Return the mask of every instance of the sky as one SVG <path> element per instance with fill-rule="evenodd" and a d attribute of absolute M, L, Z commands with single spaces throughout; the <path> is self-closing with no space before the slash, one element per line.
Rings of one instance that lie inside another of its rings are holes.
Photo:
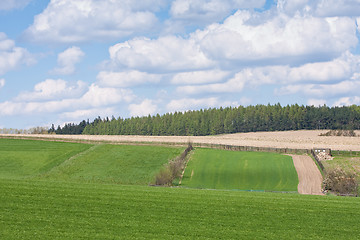
<path fill-rule="evenodd" d="M 120 117 L 144 116 L 171 112 L 255 104 L 282 104 L 345 106 L 360 103 L 360 0 L 157 0 L 0 0 L 0 128 L 14 128 L 23 129 L 39 126 L 61 125 L 99 117 Z"/>

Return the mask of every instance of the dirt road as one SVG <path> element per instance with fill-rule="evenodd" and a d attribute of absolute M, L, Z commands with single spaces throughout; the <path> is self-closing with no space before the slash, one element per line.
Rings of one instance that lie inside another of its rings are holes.
<path fill-rule="evenodd" d="M 311 157 L 304 155 L 290 155 L 293 159 L 294 165 L 298 174 L 299 181 L 298 188 L 298 192 L 301 194 L 324 195 L 321 191 L 322 177 L 322 176 L 319 170 L 314 162 L 311 158 Z"/>

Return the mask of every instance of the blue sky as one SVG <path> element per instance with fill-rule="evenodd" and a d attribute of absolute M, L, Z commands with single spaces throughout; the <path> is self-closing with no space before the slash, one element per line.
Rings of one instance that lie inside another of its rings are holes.
<path fill-rule="evenodd" d="M 276 1 L 254 0 L 124 0 L 120 1 L 106 0 L 5 0 L 0 2 L 0 128 L 27 128 L 39 126 L 61 125 L 68 122 L 76 122 L 101 116 L 129 117 L 213 107 L 280 103 L 284 105 L 289 104 L 338 106 L 360 104 L 360 0 L 280 0 Z"/>

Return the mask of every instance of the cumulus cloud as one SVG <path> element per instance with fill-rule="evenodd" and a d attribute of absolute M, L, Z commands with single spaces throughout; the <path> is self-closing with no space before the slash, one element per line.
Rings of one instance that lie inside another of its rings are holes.
<path fill-rule="evenodd" d="M 26 49 L 20 47 L 16 47 L 15 42 L 7 37 L 4 33 L 0 32 L 0 75 L 2 75 L 9 71 L 14 69 L 20 65 L 23 64 L 30 65 L 36 62 L 35 61 L 35 60 L 31 55 Z"/>
<path fill-rule="evenodd" d="M 129 107 L 130 115 L 133 116 L 142 116 L 153 115 L 157 112 L 158 108 L 156 104 L 151 100 L 150 99 L 146 99 L 139 104 L 130 104 Z"/>
<path fill-rule="evenodd" d="M 50 79 L 36 85 L 33 92 L 22 93 L 13 100 L 0 103 L 0 115 L 19 115 L 41 113 L 48 113 L 71 112 L 102 107 L 106 108 L 118 104 L 131 102 L 135 97 L 131 90 L 127 89 L 111 88 L 101 87 L 95 84 L 88 86 L 81 82 L 77 82 L 77 84 L 72 85 L 62 80 L 50 80 Z"/>
<path fill-rule="evenodd" d="M 355 47 L 359 43 L 356 34 L 356 23 L 353 18 L 345 17 L 324 18 L 308 15 L 298 15 L 290 16 L 281 13 L 272 15 L 239 10 L 228 18 L 222 23 L 213 24 L 202 30 L 195 31 L 186 38 L 172 35 L 162 36 L 156 39 L 136 38 L 116 44 L 109 48 L 111 66 L 118 69 L 133 69 L 150 72 L 185 72 L 204 71 L 211 68 L 236 68 L 240 66 L 252 66 L 276 63 L 280 65 L 286 64 L 296 65 L 309 62 L 330 60 Z"/>
<path fill-rule="evenodd" d="M 64 43 L 69 43 L 108 39 L 114 39 L 132 35 L 135 33 L 141 33 L 146 32 L 153 28 L 157 22 L 157 18 L 151 10 L 155 11 L 165 4 L 163 0 L 135 1 L 120 1 L 106 0 L 102 1 L 92 0 L 82 0 L 78 1 L 66 0 L 51 0 L 49 4 L 45 10 L 34 18 L 33 24 L 26 30 L 25 35 L 29 39 L 37 42 Z"/>
<path fill-rule="evenodd" d="M 65 75 L 73 74 L 75 71 L 75 65 L 82 60 L 80 59 L 86 54 L 78 47 L 73 46 L 67 49 L 59 54 L 58 55 L 57 62 L 58 66 L 50 72 L 54 74 Z"/>
<path fill-rule="evenodd" d="M 124 67 L 137 69 L 145 71 L 149 70 L 156 71 L 179 71 L 200 69 L 212 67 L 214 63 L 206 57 L 194 40 L 173 36 L 166 36 L 153 40 L 146 38 L 138 38 L 117 44 L 109 48 L 110 56 L 112 64 L 119 67 L 123 66 Z"/>
<path fill-rule="evenodd" d="M 10 10 L 14 9 L 21 8 L 25 7 L 31 0 L 4 0 L 0 2 L 0 10 Z"/>
<path fill-rule="evenodd" d="M 80 100 L 79 99 L 79 103 L 86 103 L 86 105 L 89 105 L 93 107 L 97 107 L 110 105 L 115 104 L 121 102 L 129 102 L 133 100 L 134 96 L 131 90 L 114 88 L 101 87 L 95 84 L 92 84 L 89 88 L 88 92 L 84 94 Z"/>
<path fill-rule="evenodd" d="M 284 63 L 290 60 L 285 57 L 307 56 L 307 58 L 320 54 L 334 56 L 355 46 L 358 42 L 355 29 L 355 23 L 353 19 L 345 17 L 337 18 L 319 18 L 311 16 L 304 16 L 296 15 L 292 17 L 283 14 L 279 14 L 265 21 L 258 20 L 262 17 L 260 13 L 251 13 L 247 11 L 237 11 L 236 13 L 225 20 L 223 24 L 212 24 L 203 31 L 199 31 L 194 34 L 199 41 L 201 48 L 207 55 L 215 59 L 226 60 L 249 61 L 277 59 L 279 62 L 282 58 Z"/>
<path fill-rule="evenodd" d="M 337 100 L 334 104 L 334 106 L 350 106 L 355 104 L 356 105 L 360 105 L 360 97 L 356 96 L 352 97 L 343 97 Z"/>
<path fill-rule="evenodd" d="M 291 67 L 287 65 L 279 65 L 271 66 L 246 68 L 239 72 L 233 77 L 222 83 L 195 85 L 179 86 L 176 91 L 187 94 L 199 94 L 207 92 L 213 93 L 226 92 L 241 92 L 246 85 L 253 87 L 257 87 L 266 84 L 271 84 L 294 85 L 294 83 L 302 83 L 307 84 L 311 83 L 315 86 L 320 83 L 327 84 L 332 83 L 336 83 L 351 79 L 354 80 L 357 78 L 357 72 L 360 67 L 360 56 L 345 52 L 343 55 L 330 61 L 322 62 L 309 63 L 296 67 Z M 293 90 L 298 88 L 292 86 Z M 287 89 L 286 87 L 281 89 L 283 90 Z"/>
<path fill-rule="evenodd" d="M 171 83 L 176 84 L 183 84 L 181 85 L 190 84 L 198 84 L 211 83 L 218 82 L 222 80 L 230 74 L 228 72 L 217 69 L 217 70 L 198 71 L 188 72 L 184 72 L 176 74 L 172 77 L 171 82 Z"/>
<path fill-rule="evenodd" d="M 115 87 L 129 87 L 139 85 L 152 83 L 156 83 L 160 82 L 161 78 L 161 75 L 153 74 L 151 74 L 134 70 L 133 71 L 115 72 L 102 71 L 97 75 L 97 79 L 100 85 L 104 86 Z"/>
<path fill-rule="evenodd" d="M 34 86 L 34 90 L 31 92 L 23 92 L 18 95 L 15 99 L 17 101 L 45 101 L 57 99 L 75 98 L 81 96 L 88 90 L 88 86 L 85 82 L 79 81 L 75 83 L 70 83 L 64 80 L 60 79 L 55 80 L 53 79 L 48 79 L 39 83 Z"/>

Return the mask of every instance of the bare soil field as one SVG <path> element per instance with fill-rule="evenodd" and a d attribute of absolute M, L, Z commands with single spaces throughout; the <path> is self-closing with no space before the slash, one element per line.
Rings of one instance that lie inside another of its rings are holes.
<path fill-rule="evenodd" d="M 312 158 L 306 155 L 290 155 L 293 159 L 294 165 L 298 174 L 299 181 L 298 188 L 298 192 L 301 194 L 324 195 L 323 194 L 321 190 L 321 187 L 323 179 L 321 173 L 312 159 Z"/>
<path fill-rule="evenodd" d="M 283 148 L 301 149 L 324 148 L 329 148 L 333 150 L 345 150 L 360 151 L 360 137 L 326 136 L 319 136 L 319 134 L 327 132 L 327 130 L 301 130 L 299 131 L 258 132 L 228 134 L 212 136 L 136 136 L 128 135 L 124 136 L 114 135 L 10 135 L 2 134 L 1 136 L 24 137 L 42 138 L 55 140 L 57 139 L 83 141 L 108 141 L 116 143 L 139 143 L 143 142 L 160 143 L 178 143 L 185 144 L 190 141 L 194 143 L 215 144 L 219 144 L 239 146 L 251 146 L 260 147 Z M 360 135 L 360 131 L 356 131 L 356 134 Z"/>

